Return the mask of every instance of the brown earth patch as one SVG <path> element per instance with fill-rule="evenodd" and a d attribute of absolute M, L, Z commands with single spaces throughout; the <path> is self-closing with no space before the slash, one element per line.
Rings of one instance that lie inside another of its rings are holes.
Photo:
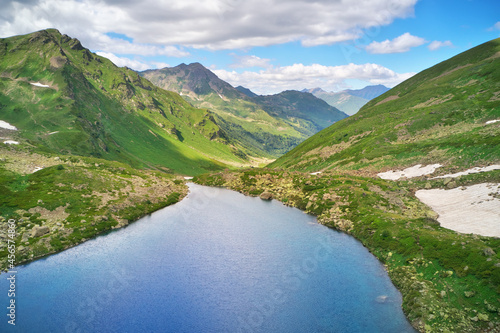
<path fill-rule="evenodd" d="M 418 104 L 412 107 L 414 109 L 432 106 L 435 105 L 441 104 L 452 99 L 455 96 L 452 94 L 448 94 L 439 98 L 433 97 L 425 102 L 421 103 Z"/>
<path fill-rule="evenodd" d="M 387 97 L 383 100 L 377 103 L 375 106 L 385 103 L 390 101 L 395 100 L 399 98 L 399 95 L 392 95 Z"/>
<path fill-rule="evenodd" d="M 445 72 L 438 76 L 430 80 L 431 81 L 436 80 L 452 73 L 456 71 L 467 67 L 472 66 L 472 64 L 465 64 L 467 65 L 459 66 L 457 67 L 446 72 Z"/>
<path fill-rule="evenodd" d="M 41 219 L 46 219 L 48 223 L 53 223 L 64 220 L 71 214 L 67 213 L 66 213 L 65 209 L 70 205 L 66 203 L 66 206 L 60 206 L 55 209 L 56 210 L 51 211 L 45 208 L 39 206 L 35 207 L 29 209 L 28 212 L 32 214 L 39 213 Z"/>

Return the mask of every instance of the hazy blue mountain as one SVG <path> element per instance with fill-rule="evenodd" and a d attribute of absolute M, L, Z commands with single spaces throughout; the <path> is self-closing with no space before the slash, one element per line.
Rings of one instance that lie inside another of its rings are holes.
<path fill-rule="evenodd" d="M 390 89 L 382 85 L 376 85 L 374 86 L 368 86 L 362 89 L 354 90 L 349 89 L 338 92 L 328 92 L 320 88 L 306 89 L 302 90 L 302 92 L 308 92 L 325 101 L 330 105 L 344 112 L 349 115 L 353 115 L 370 100 L 384 93 Z"/>

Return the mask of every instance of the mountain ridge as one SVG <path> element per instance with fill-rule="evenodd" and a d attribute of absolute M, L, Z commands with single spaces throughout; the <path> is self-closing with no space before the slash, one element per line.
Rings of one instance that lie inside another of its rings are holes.
<path fill-rule="evenodd" d="M 284 153 L 309 136 L 326 127 L 332 123 L 347 116 L 343 113 L 314 97 L 307 106 L 303 103 L 295 103 L 302 98 L 295 96 L 290 101 L 289 94 L 279 94 L 268 96 L 260 96 L 243 87 L 237 89 L 219 78 L 207 68 L 198 63 L 188 64 L 183 64 L 173 67 L 141 72 L 141 75 L 160 87 L 180 93 L 185 100 L 195 106 L 206 108 L 217 114 L 218 121 L 230 137 L 236 138 L 234 143 L 248 154 L 259 154 L 269 157 L 276 157 Z"/>
<path fill-rule="evenodd" d="M 500 72 L 498 64 L 500 60 L 500 38 L 478 46 L 423 71 L 369 102 L 355 115 L 339 122 L 311 137 L 270 165 L 276 167 L 281 167 L 311 171 L 319 171 L 333 168 L 355 170 L 381 170 L 391 167 L 407 167 L 419 163 L 440 163 L 451 169 L 471 167 L 500 161 L 499 140 L 500 136 L 498 123 L 486 124 L 487 120 L 500 119 L 500 100 L 497 96 L 500 89 Z"/>
<path fill-rule="evenodd" d="M 16 125 L 20 130 L 18 134 L 23 144 L 34 146 L 49 152 L 97 157 L 125 162 L 134 166 L 161 168 L 175 172 L 190 174 L 227 167 L 227 163 L 246 163 L 234 148 L 227 145 L 227 135 L 216 122 L 213 114 L 206 110 L 194 108 L 176 93 L 160 89 L 128 68 L 119 68 L 107 59 L 92 53 L 78 41 L 52 28 L 25 35 L 0 39 L 0 90 L 1 119 Z M 43 84 L 35 87 L 34 82 Z M 58 132 L 52 135 L 46 133 Z"/>
<path fill-rule="evenodd" d="M 304 89 L 301 91 L 311 93 L 317 97 L 324 100 L 324 101 L 351 116 L 355 113 L 370 100 L 389 90 L 390 89 L 382 85 L 375 85 L 371 86 L 367 86 L 361 89 L 354 90 L 348 89 L 337 92 L 328 92 L 320 88 Z"/>

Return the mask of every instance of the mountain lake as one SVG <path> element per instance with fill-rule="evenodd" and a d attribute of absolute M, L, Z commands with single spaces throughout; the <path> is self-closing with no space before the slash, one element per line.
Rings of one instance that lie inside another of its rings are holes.
<path fill-rule="evenodd" d="M 390 280 L 382 264 L 354 238 L 318 224 L 316 218 L 278 202 L 249 197 L 229 190 L 189 184 L 190 193 L 183 201 L 148 215 L 124 228 L 116 230 L 59 253 L 16 268 L 16 326 L 9 325 L 5 316 L 0 325 L 1 332 L 288 332 L 398 332 L 415 332 L 401 310 L 401 296 Z M 0 290 L 8 290 L 8 273 L 1 273 Z M 8 305 L 7 293 L 1 293 L 3 308 Z"/>

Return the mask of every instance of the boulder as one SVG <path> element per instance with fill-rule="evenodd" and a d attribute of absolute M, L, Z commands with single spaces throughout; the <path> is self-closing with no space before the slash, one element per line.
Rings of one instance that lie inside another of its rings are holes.
<path fill-rule="evenodd" d="M 451 181 L 446 185 L 447 187 L 447 188 L 451 189 L 457 187 L 457 185 L 455 181 Z"/>
<path fill-rule="evenodd" d="M 496 254 L 492 248 L 488 247 L 489 248 L 485 248 L 483 251 L 484 255 L 487 256 L 492 256 Z"/>
<path fill-rule="evenodd" d="M 45 226 L 34 226 L 31 232 L 31 236 L 34 237 L 39 237 L 48 233 L 49 233 L 50 230 L 49 227 Z"/>
<path fill-rule="evenodd" d="M 263 200 L 271 200 L 273 197 L 272 193 L 268 192 L 269 191 L 264 191 L 264 192 L 260 194 L 260 198 Z"/>

